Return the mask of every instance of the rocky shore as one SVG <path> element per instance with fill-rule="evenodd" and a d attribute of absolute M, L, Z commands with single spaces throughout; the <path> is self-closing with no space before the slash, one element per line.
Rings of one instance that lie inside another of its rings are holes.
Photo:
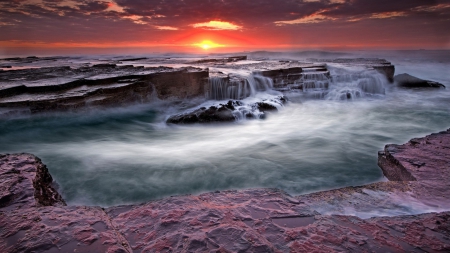
<path fill-rule="evenodd" d="M 67 206 L 52 184 L 52 178 L 44 164 L 36 157 L 30 154 L 0 155 L 0 248 L 5 252 L 446 252 L 450 251 L 450 161 L 450 130 L 412 140 L 402 145 L 386 145 L 385 149 L 379 152 L 379 165 L 388 181 L 356 187 L 351 187 L 297 196 L 291 196 L 277 189 L 262 189 L 232 190 L 166 198 L 142 204 L 108 207 Z"/>
<path fill-rule="evenodd" d="M 263 60 L 254 61 L 248 60 L 246 56 L 232 56 L 223 58 L 206 58 L 194 61 L 180 58 L 116 58 L 104 60 L 81 59 L 66 57 L 37 57 L 0 59 L 0 116 L 7 117 L 18 114 L 32 114 L 53 111 L 77 111 L 92 108 L 121 106 L 139 103 L 146 103 L 159 100 L 172 101 L 181 101 L 185 99 L 198 98 L 217 100 L 240 100 L 253 95 L 256 92 L 271 89 L 286 93 L 291 92 L 305 92 L 312 89 L 326 92 L 332 79 L 341 77 L 332 77 L 327 64 L 336 64 L 357 66 L 366 71 L 382 74 L 385 79 L 392 80 L 395 68 L 390 62 L 380 59 L 345 59 L 333 60 L 285 61 Z M 351 79 L 362 78 L 361 82 L 366 82 L 365 76 L 356 76 Z M 349 94 L 344 94 L 343 98 L 348 98 Z"/>

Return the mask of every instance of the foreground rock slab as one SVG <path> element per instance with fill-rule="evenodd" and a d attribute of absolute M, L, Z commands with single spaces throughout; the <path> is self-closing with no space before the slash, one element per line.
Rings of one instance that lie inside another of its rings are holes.
<path fill-rule="evenodd" d="M 27 154 L 3 155 L 0 159 L 0 172 L 2 204 L 0 208 L 0 247 L 6 252 L 75 252 L 450 252 L 450 246 L 450 157 L 450 130 L 413 140 L 403 145 L 388 145 L 379 154 L 379 164 L 389 181 L 354 187 L 349 187 L 293 197 L 278 189 L 256 189 L 219 191 L 197 195 L 177 196 L 138 205 L 115 206 L 105 209 L 98 207 L 66 206 L 52 186 L 48 184 L 48 171 L 35 156 Z M 431 211 L 438 211 L 441 213 L 426 213 Z"/>

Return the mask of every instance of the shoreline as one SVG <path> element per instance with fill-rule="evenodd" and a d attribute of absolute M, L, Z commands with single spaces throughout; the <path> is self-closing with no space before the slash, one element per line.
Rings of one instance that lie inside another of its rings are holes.
<path fill-rule="evenodd" d="M 291 196 L 278 189 L 255 189 L 218 191 L 196 195 L 176 196 L 134 205 L 127 205 L 105 208 L 90 206 L 66 206 L 64 200 L 51 185 L 51 176 L 38 157 L 28 154 L 0 155 L 0 180 L 2 184 L 0 203 L 0 221 L 1 227 L 0 246 L 10 252 L 33 250 L 37 252 L 64 252 L 73 248 L 80 252 L 98 251 L 107 252 L 190 252 L 194 251 L 233 252 L 299 252 L 307 250 L 332 251 L 424 251 L 445 251 L 450 249 L 449 231 L 450 207 L 450 185 L 447 181 L 450 177 L 450 129 L 421 138 L 415 138 L 402 145 L 387 144 L 384 150 L 379 152 L 379 164 L 384 174 L 390 181 L 374 183 L 356 187 L 348 187 L 296 196 Z M 384 211 L 391 211 L 392 215 L 374 218 L 368 218 Z M 417 215 L 400 215 L 406 209 Z M 427 213 L 431 209 L 442 213 Z"/>

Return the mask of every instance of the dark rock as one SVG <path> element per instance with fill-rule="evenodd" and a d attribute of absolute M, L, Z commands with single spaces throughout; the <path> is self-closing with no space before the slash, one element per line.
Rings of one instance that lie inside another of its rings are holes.
<path fill-rule="evenodd" d="M 225 122 L 232 122 L 236 120 L 232 112 L 234 109 L 232 104 L 228 103 L 227 105 L 212 106 L 207 109 L 204 107 L 201 108 L 189 113 L 171 116 L 166 122 L 170 124 L 185 124 L 202 123 Z M 230 104 L 231 106 L 233 109 L 230 109 Z"/>
<path fill-rule="evenodd" d="M 94 68 L 115 68 L 118 66 L 115 64 L 97 64 L 92 66 Z"/>
<path fill-rule="evenodd" d="M 133 103 L 144 103 L 156 98 L 163 99 L 184 99 L 203 95 L 208 71 L 199 69 L 191 68 L 174 69 L 170 68 L 152 68 L 147 69 L 131 67 L 115 67 L 111 64 L 104 64 L 99 67 L 93 68 L 87 67 L 73 68 L 69 66 L 5 71 L 0 75 L 0 108 L 8 108 L 12 111 L 28 111 L 32 113 L 37 113 L 45 111 L 54 111 L 79 110 L 88 107 L 120 106 Z"/>
<path fill-rule="evenodd" d="M 217 63 L 221 64 L 229 62 L 234 62 L 243 60 L 247 60 L 247 56 L 232 56 L 234 57 L 218 58 L 211 58 L 203 59 L 196 61 L 190 63 L 194 64 L 211 63 Z"/>
<path fill-rule="evenodd" d="M 265 112 L 269 112 L 278 111 L 277 107 L 265 101 L 259 102 L 253 104 L 245 105 L 242 101 L 236 100 L 230 100 L 225 104 L 220 104 L 216 106 L 212 106 L 209 108 L 202 107 L 194 111 L 171 116 L 167 119 L 166 123 L 173 124 L 185 124 L 202 123 L 225 122 L 232 122 L 240 118 L 252 119 L 257 118 L 263 119 L 266 118 Z M 283 96 L 279 96 L 269 101 L 282 105 L 288 100 Z M 239 115 L 241 116 L 234 116 Z"/>
<path fill-rule="evenodd" d="M 136 61 L 145 60 L 149 58 L 143 57 L 139 58 L 131 58 L 123 59 L 119 60 L 123 62 L 124 61 Z"/>
<path fill-rule="evenodd" d="M 446 87 L 442 84 L 437 82 L 425 80 L 415 77 L 405 73 L 406 74 L 401 74 L 394 77 L 394 81 L 396 82 L 398 86 L 406 88 L 444 88 Z"/>
<path fill-rule="evenodd" d="M 263 102 L 257 102 L 256 104 L 259 111 L 263 112 L 272 111 L 277 111 L 278 109 L 274 106 L 270 104 Z"/>

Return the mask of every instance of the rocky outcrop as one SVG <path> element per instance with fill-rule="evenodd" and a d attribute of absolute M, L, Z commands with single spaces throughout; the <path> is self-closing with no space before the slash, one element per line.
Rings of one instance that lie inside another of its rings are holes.
<path fill-rule="evenodd" d="M 69 67 L 53 67 L 6 71 L 0 73 L 0 108 L 5 108 L 14 111 L 33 113 L 58 110 L 77 110 L 88 107 L 120 106 L 132 103 L 143 103 L 158 99 L 182 99 L 200 96 L 204 95 L 209 72 L 205 70 L 196 68 L 186 68 L 176 69 L 165 67 L 150 68 L 127 66 L 117 66 L 113 64 L 97 64 L 90 67 L 73 68 Z"/>
<path fill-rule="evenodd" d="M 450 211 L 450 191 L 450 130 L 413 140 L 403 145 L 387 145 L 384 151 L 379 154 L 380 165 L 387 178 L 394 181 L 382 182 L 356 187 L 349 187 L 293 197 L 278 189 L 256 189 L 219 191 L 197 195 L 177 196 L 138 205 L 117 206 L 104 209 L 99 207 L 65 206 L 60 197 L 49 184 L 51 180 L 45 167 L 35 156 L 24 154 L 2 155 L 0 159 L 1 200 L 0 213 L 0 248 L 6 252 L 253 252 L 450 252 Z M 445 212 L 420 214 L 434 209 Z M 406 213 L 418 213 L 415 215 L 401 215 Z M 415 211 L 414 206 L 423 207 Z M 382 215 L 391 217 L 369 217 Z"/>
<path fill-rule="evenodd" d="M 208 107 L 210 108 L 202 107 L 190 112 L 174 115 L 167 119 L 166 123 L 173 124 L 186 124 L 205 123 L 228 122 L 233 122 L 244 118 L 249 119 L 265 119 L 267 112 L 271 112 L 278 111 L 278 108 L 274 105 L 282 106 L 287 102 L 287 98 L 283 96 L 278 96 L 271 99 L 266 99 L 259 102 L 247 104 L 242 101 L 230 100 L 225 104 L 220 104 L 213 106 Z"/>
<path fill-rule="evenodd" d="M 425 80 L 412 76 L 408 74 L 404 73 L 405 74 L 401 74 L 394 77 L 394 80 L 397 85 L 401 87 L 408 88 L 444 88 L 446 87 L 442 84 L 437 82 Z"/>
<path fill-rule="evenodd" d="M 239 61 L 247 60 L 247 56 L 230 56 L 232 57 L 218 58 L 207 58 L 191 62 L 193 64 L 202 64 L 207 63 L 222 64 Z"/>
<path fill-rule="evenodd" d="M 190 113 L 183 114 L 171 116 L 166 122 L 170 124 L 188 124 L 201 123 L 224 122 L 231 122 L 235 121 L 235 117 L 232 112 L 234 108 L 232 104 L 237 102 L 230 101 L 228 104 L 224 105 L 221 104 L 217 106 L 211 106 L 208 108 L 202 107 Z"/>
<path fill-rule="evenodd" d="M 390 62 L 380 59 L 310 59 L 306 62 L 296 61 L 247 61 L 247 56 L 233 56 L 219 58 L 208 58 L 194 61 L 184 58 L 134 58 L 114 57 L 96 60 L 70 57 L 14 58 L 0 59 L 0 114 L 8 118 L 11 114 L 26 113 L 37 113 L 51 111 L 83 110 L 87 108 L 100 108 L 116 106 L 123 106 L 135 103 L 146 103 L 158 100 L 180 100 L 198 97 L 215 100 L 241 100 L 260 92 L 274 89 L 283 92 L 304 92 L 309 97 L 323 97 L 330 92 L 330 84 L 342 77 L 330 75 L 328 64 L 361 66 L 364 73 L 359 76 L 352 74 L 352 78 L 357 78 L 363 92 L 373 93 L 372 81 L 365 75 L 367 71 L 369 76 L 378 71 L 391 80 L 396 69 Z M 350 99 L 356 96 L 349 93 L 344 98 Z M 376 89 L 376 94 L 385 94 Z"/>
<path fill-rule="evenodd" d="M 5 207 L 12 208 L 37 207 L 42 206 L 64 206 L 65 202 L 57 191 L 53 187 L 53 180 L 46 167 L 39 158 L 28 154 L 19 154 L 17 155 L 0 155 L 0 209 Z"/>
<path fill-rule="evenodd" d="M 388 61 L 384 59 L 372 58 L 339 58 L 337 59 L 308 59 L 313 62 L 326 63 L 336 63 L 344 65 L 353 66 L 360 66 L 364 67 L 368 69 L 373 69 L 379 72 L 385 76 L 392 83 L 394 79 L 395 70 L 395 66 Z"/>

